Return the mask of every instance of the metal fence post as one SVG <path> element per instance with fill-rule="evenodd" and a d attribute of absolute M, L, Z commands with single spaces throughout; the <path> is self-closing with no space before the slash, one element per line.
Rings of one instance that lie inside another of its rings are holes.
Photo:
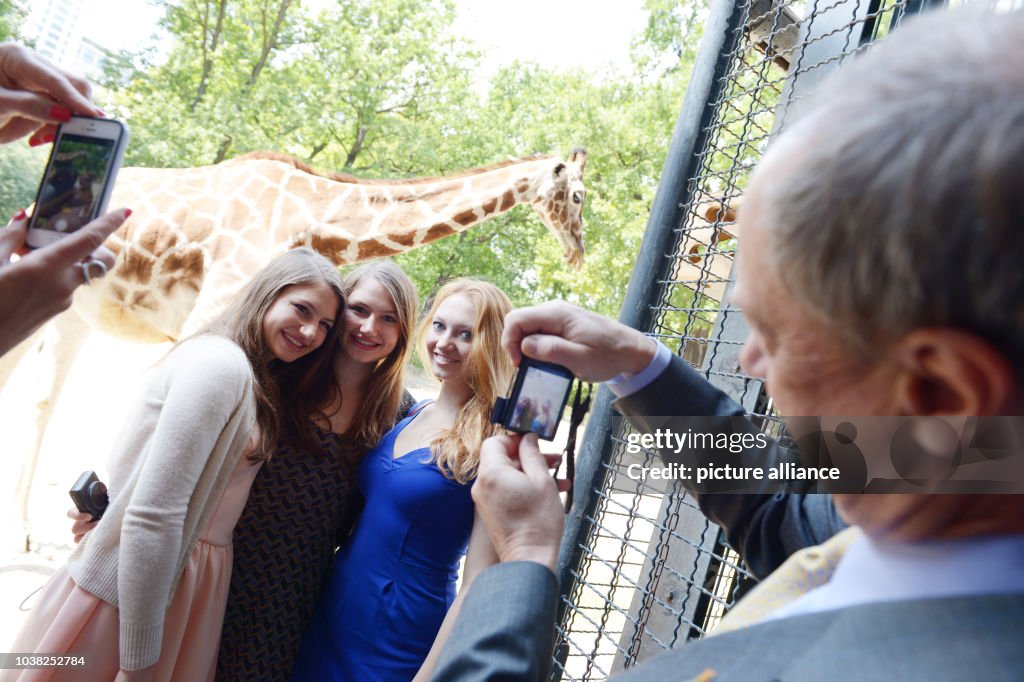
<path fill-rule="evenodd" d="M 697 152 L 707 141 L 707 129 L 716 111 L 712 105 L 718 98 L 728 66 L 728 60 L 741 36 L 740 19 L 742 12 L 734 0 L 716 0 L 713 5 L 676 124 L 640 250 L 620 313 L 619 322 L 643 330 L 650 329 L 653 319 L 651 303 L 659 296 L 659 285 L 671 268 L 671 261 L 665 257 L 671 247 L 693 189 L 687 179 L 696 175 Z M 598 501 L 595 491 L 602 488 L 606 477 L 604 467 L 613 452 L 611 413 L 613 396 L 603 386 L 599 391 L 581 448 L 574 485 L 576 491 L 575 506 L 567 521 L 559 558 L 559 573 L 563 598 L 559 606 L 559 621 L 564 623 L 566 602 L 565 596 L 571 594 L 575 585 L 575 574 L 581 562 L 581 541 L 593 530 L 588 520 L 592 518 Z"/>
<path fill-rule="evenodd" d="M 815 89 L 819 81 L 846 58 L 897 25 L 903 17 L 947 0 L 713 0 L 619 319 L 624 324 L 659 336 L 751 412 L 776 421 L 757 381 L 743 374 L 737 356 L 748 331 L 742 313 L 731 305 L 733 247 L 732 221 L 750 172 L 771 136 L 781 130 L 789 104 Z M 680 485 L 655 485 L 627 477 L 624 470 L 639 456 L 626 453 L 612 410 L 613 395 L 601 387 L 581 446 L 575 481 L 576 506 L 568 518 L 559 557 L 561 639 L 556 650 L 554 678 L 588 679 L 620 670 L 705 631 L 732 603 L 736 581 L 751 577 L 734 554 L 721 546 L 718 528 L 702 517 Z M 709 198 L 720 203 L 714 218 L 705 210 Z"/>

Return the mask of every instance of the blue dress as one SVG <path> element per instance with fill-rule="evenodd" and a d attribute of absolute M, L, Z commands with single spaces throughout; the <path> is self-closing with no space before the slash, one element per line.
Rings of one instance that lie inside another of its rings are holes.
<path fill-rule="evenodd" d="M 467 549 L 474 513 L 469 486 L 447 479 L 430 459 L 429 448 L 421 448 L 393 457 L 394 443 L 399 433 L 415 418 L 415 414 L 399 422 L 361 462 L 357 478 L 366 503 L 351 539 L 336 555 L 334 569 L 300 649 L 292 678 L 297 681 L 344 680 L 355 682 L 411 680 L 426 657 L 446 613 L 455 598 L 458 566 Z"/>

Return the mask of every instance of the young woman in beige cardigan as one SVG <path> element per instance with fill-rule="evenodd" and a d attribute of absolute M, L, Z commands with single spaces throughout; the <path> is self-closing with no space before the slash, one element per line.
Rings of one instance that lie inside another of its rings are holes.
<path fill-rule="evenodd" d="M 12 651 L 84 656 L 89 680 L 212 680 L 231 569 L 231 534 L 260 464 L 275 449 L 281 429 L 306 424 L 312 416 L 294 399 L 334 376 L 329 370 L 342 303 L 341 280 L 330 262 L 307 249 L 297 249 L 276 258 L 241 291 L 222 315 L 201 332 L 174 347 L 154 369 L 147 388 L 116 443 L 110 465 L 110 503 L 99 525 L 81 541 L 67 564 L 48 583 Z M 7 670 L 11 680 L 82 680 L 82 668 Z"/>

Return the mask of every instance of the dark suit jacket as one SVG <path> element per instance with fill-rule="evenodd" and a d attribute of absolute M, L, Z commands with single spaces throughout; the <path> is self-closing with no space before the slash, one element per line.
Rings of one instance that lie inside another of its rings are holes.
<path fill-rule="evenodd" d="M 1024 647 L 1020 646 L 1024 623 L 1024 595 L 1016 595 L 872 604 L 773 621 L 691 643 L 627 671 L 618 679 L 653 680 L 689 680 L 711 669 L 714 680 L 948 680 L 1024 680 Z M 477 680 L 546 680 L 553 646 L 558 583 L 552 573 L 538 564 L 517 562 L 493 566 L 475 579 L 433 678 L 447 682 Z M 758 575 L 765 576 L 797 549 L 823 542 L 845 526 L 826 495 L 697 494 L 703 513 L 726 529 L 728 539 Z M 618 401 L 616 407 L 642 429 L 653 430 L 655 423 L 646 416 L 673 413 L 685 421 L 659 420 L 657 426 L 685 430 L 686 415 L 742 415 L 742 408 L 695 373 L 680 358 L 674 358 L 668 369 L 646 389 Z M 758 456 L 780 458 L 787 455 L 774 446 Z"/>
<path fill-rule="evenodd" d="M 725 529 L 729 544 L 744 557 L 754 574 L 761 578 L 769 574 L 797 550 L 822 543 L 846 527 L 832 504 L 830 496 L 822 494 L 729 494 L 701 493 L 691 490 L 705 515 Z M 641 431 L 652 432 L 657 428 L 668 428 L 684 434 L 690 425 L 691 415 L 737 417 L 745 415 L 742 407 L 709 383 L 678 357 L 673 357 L 669 367 L 647 387 L 616 402 L 615 407 Z M 767 450 L 757 453 L 757 464 L 769 466 L 784 458 L 796 459 L 796 455 L 780 448 L 773 441 Z M 731 420 L 730 424 L 753 433 L 759 432 L 755 425 L 745 420 Z"/>
<path fill-rule="evenodd" d="M 890 681 L 899 682 L 1020 681 L 1024 675 L 1024 648 L 1020 639 L 1024 628 L 1024 594 L 938 599 L 872 604 L 776 620 L 692 642 L 628 670 L 614 679 L 641 682 L 684 682 L 702 675 L 715 682 L 742 681 L 835 682 Z M 491 567 L 475 579 L 432 680 L 444 682 L 547 680 L 554 637 L 553 626 L 557 588 L 553 573 L 536 563 L 514 562 Z"/>

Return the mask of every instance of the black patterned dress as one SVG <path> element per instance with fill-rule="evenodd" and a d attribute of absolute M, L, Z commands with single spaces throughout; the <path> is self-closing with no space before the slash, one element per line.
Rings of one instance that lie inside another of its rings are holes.
<path fill-rule="evenodd" d="M 271 682 L 290 680 L 295 657 L 331 569 L 336 548 L 349 535 L 363 503 L 354 477 L 363 452 L 354 452 L 348 439 L 314 427 L 319 446 L 311 451 L 286 445 L 280 446 L 258 472 L 233 535 L 233 567 L 216 670 L 217 682 Z M 416 401 L 406 390 L 395 421 L 404 417 Z"/>
<path fill-rule="evenodd" d="M 279 447 L 258 473 L 233 536 L 234 562 L 217 665 L 216 680 L 253 682 L 289 680 L 300 641 L 314 611 L 340 537 L 347 535 L 355 520 L 361 502 L 355 482 L 351 453 L 345 452 L 346 438 L 316 429 L 316 438 L 320 446 L 314 452 L 286 445 Z"/>

